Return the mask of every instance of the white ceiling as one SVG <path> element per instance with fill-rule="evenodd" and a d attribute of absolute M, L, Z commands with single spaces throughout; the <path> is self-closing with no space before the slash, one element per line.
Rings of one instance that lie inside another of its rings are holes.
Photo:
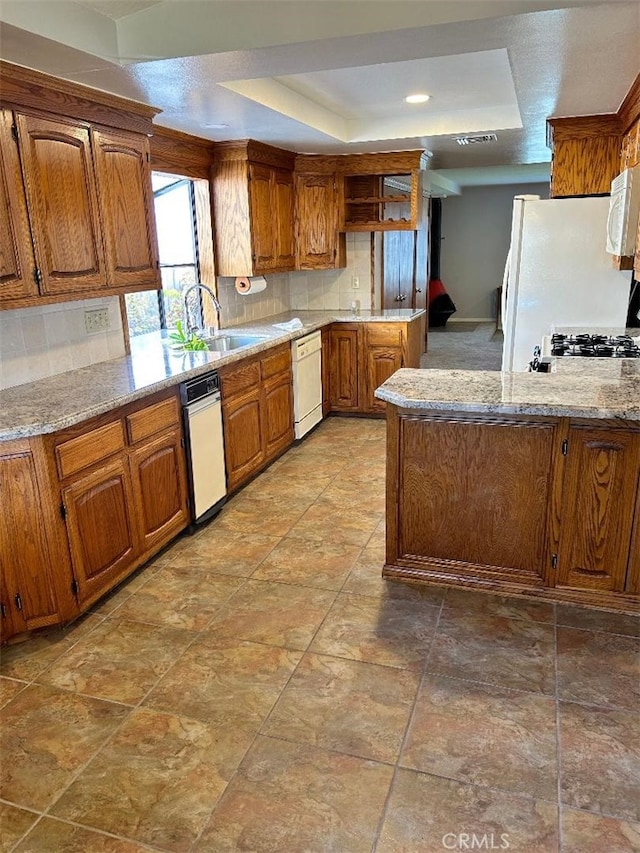
<path fill-rule="evenodd" d="M 548 116 L 615 112 L 638 72 L 640 51 L 640 2 L 487 0 L 186 0 L 4 0 L 0 6 L 0 56 L 5 59 L 160 107 L 157 123 L 215 140 L 250 137 L 301 152 L 339 153 L 425 148 L 433 152 L 432 168 L 439 169 L 511 166 L 549 162 L 550 153 L 545 144 L 545 121 Z M 495 131 L 499 141 L 487 145 L 457 146 L 454 135 Z M 406 105 L 401 98 L 417 89 L 433 95 L 426 105 Z"/>

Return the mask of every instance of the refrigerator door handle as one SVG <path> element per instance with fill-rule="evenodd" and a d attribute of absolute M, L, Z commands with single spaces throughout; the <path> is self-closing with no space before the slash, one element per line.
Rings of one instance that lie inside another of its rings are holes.
<path fill-rule="evenodd" d="M 506 323 L 507 299 L 507 294 L 509 283 L 509 278 L 511 258 L 511 248 L 509 248 L 506 259 L 501 292 L 501 325 L 503 328 Z"/>

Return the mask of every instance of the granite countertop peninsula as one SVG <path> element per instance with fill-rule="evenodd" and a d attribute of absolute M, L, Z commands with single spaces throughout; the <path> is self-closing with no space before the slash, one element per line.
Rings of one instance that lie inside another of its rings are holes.
<path fill-rule="evenodd" d="M 207 351 L 177 352 L 169 348 L 166 333 L 151 333 L 131 340 L 131 355 L 103 362 L 28 383 L 0 390 L 0 441 L 54 432 L 149 395 L 216 368 L 259 353 L 279 344 L 296 339 L 335 322 L 410 322 L 425 313 L 424 309 L 391 309 L 378 311 L 289 311 L 254 322 L 222 329 L 220 333 L 253 334 L 262 338 L 254 345 L 224 353 Z M 304 326 L 294 331 L 279 330 L 273 324 L 288 322 L 298 317 Z"/>
<path fill-rule="evenodd" d="M 375 391 L 375 396 L 400 408 L 505 414 L 542 415 L 551 417 L 612 418 L 640 421 L 640 360 L 625 359 L 560 358 L 553 360 L 551 373 L 505 373 L 491 371 L 400 369 Z"/>

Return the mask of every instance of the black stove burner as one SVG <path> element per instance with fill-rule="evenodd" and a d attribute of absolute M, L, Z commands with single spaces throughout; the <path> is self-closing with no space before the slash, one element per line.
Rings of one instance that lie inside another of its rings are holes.
<path fill-rule="evenodd" d="M 591 357 L 604 358 L 640 358 L 640 348 L 629 335 L 610 336 L 602 334 L 582 334 L 570 335 L 555 333 L 551 336 L 551 356 Z"/>

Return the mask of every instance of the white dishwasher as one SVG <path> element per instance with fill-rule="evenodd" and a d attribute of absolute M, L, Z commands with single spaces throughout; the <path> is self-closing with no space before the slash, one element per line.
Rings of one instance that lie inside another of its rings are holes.
<path fill-rule="evenodd" d="M 292 342 L 292 353 L 294 384 L 294 416 L 295 438 L 300 439 L 311 429 L 322 420 L 322 371 L 321 367 L 322 347 L 320 330 Z"/>
<path fill-rule="evenodd" d="M 192 518 L 194 523 L 198 524 L 206 521 L 220 510 L 226 499 L 226 477 L 220 392 L 218 375 L 215 371 L 191 379 L 181 384 L 180 389 L 187 443 L 188 469 L 191 497 Z"/>

